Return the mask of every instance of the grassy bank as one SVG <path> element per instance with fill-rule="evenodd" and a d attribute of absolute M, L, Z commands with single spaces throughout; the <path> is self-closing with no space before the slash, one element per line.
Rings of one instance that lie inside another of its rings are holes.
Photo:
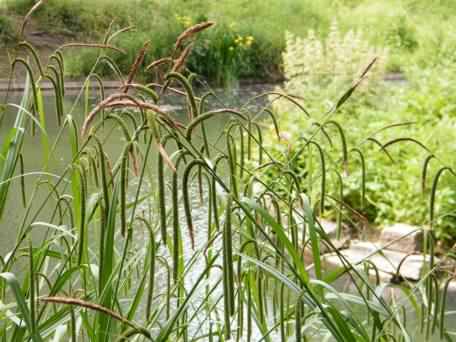
<path fill-rule="evenodd" d="M 203 35 L 196 44 L 188 65 L 189 69 L 212 80 L 223 82 L 239 78 L 276 79 L 281 76 L 281 55 L 285 47 L 285 30 L 304 37 L 311 28 L 318 34 L 327 34 L 332 20 L 338 20 L 341 30 L 362 29 L 372 44 L 391 49 L 391 57 L 386 68 L 390 71 L 401 71 L 408 63 L 430 65 L 445 47 L 455 45 L 456 39 L 452 33 L 456 14 L 456 5 L 451 1 L 402 0 L 386 1 L 377 0 L 341 1 L 329 0 L 309 1 L 287 0 L 278 2 L 248 1 L 235 0 L 227 2 L 218 2 L 197 0 L 187 1 L 175 1 L 134 0 L 121 2 L 108 0 L 93 2 L 85 0 L 50 0 L 35 15 L 40 27 L 50 31 L 67 34 L 78 40 L 101 40 L 113 20 L 115 29 L 135 24 L 135 32 L 116 39 L 116 44 L 125 49 L 127 54 L 120 56 L 112 55 L 124 73 L 145 40 L 151 41 L 148 61 L 167 55 L 177 33 L 190 24 L 212 19 L 218 23 L 218 28 Z M 95 59 L 94 53 L 82 51 L 68 60 L 68 75 L 77 76 L 85 74 Z M 11 13 L 23 15 L 34 2 L 33 0 L 7 1 Z M 110 70 L 104 70 L 104 74 L 110 74 Z"/>

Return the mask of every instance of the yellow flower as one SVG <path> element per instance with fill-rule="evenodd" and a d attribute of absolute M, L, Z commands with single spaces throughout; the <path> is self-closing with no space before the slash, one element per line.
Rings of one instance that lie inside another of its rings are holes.
<path fill-rule="evenodd" d="M 252 45 L 254 41 L 254 37 L 252 36 L 249 36 L 245 37 L 245 46 L 247 47 L 251 47 L 251 45 Z"/>
<path fill-rule="evenodd" d="M 234 44 L 241 45 L 242 45 L 243 40 L 242 36 L 238 35 L 237 35 L 234 41 L 236 43 Z"/>
<path fill-rule="evenodd" d="M 185 27 L 188 27 L 192 25 L 193 24 L 192 19 L 191 17 L 187 16 L 183 16 L 176 14 L 175 16 L 177 21 Z"/>

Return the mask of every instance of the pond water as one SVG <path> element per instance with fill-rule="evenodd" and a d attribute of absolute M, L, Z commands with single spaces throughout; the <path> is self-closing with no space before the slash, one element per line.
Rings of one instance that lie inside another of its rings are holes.
<path fill-rule="evenodd" d="M 10 187 L 6 210 L 6 219 L 3 219 L 1 224 L 0 255 L 8 253 L 16 238 L 16 233 L 24 214 L 24 209 L 19 181 L 14 181 Z M 217 95 L 216 104 L 218 108 L 228 107 L 236 108 L 252 97 L 273 88 L 273 85 L 253 85 L 233 89 L 229 91 L 218 89 L 213 90 Z M 24 168 L 28 173 L 41 171 L 43 166 L 43 157 L 38 130 L 35 136 L 27 133 L 24 142 L 23 150 Z M 51 157 L 48 172 L 57 174 L 61 173 L 70 162 L 71 150 L 69 141 L 65 141 L 67 135 L 64 135 L 64 140 L 60 139 L 54 147 L 54 152 Z M 55 109 L 55 97 L 47 93 L 45 97 L 46 119 L 46 131 L 52 146 L 59 135 L 60 128 L 57 123 Z M 114 129 L 109 139 L 105 141 L 104 147 L 107 154 L 113 157 L 119 156 L 124 143 L 120 128 L 113 127 L 113 123 L 108 123 L 103 129 L 107 131 Z M 79 93 L 66 95 L 64 105 L 65 115 L 71 115 L 80 124 L 84 115 L 84 104 Z M 206 126 L 210 142 L 214 142 L 219 136 L 228 120 L 227 115 L 208 120 Z M 0 142 L 5 137 L 9 130 L 13 127 L 17 109 L 11 107 L 2 117 L 0 123 Z M 174 106 L 173 114 L 178 121 L 185 122 L 187 118 L 183 110 L 182 98 L 175 96 L 166 96 L 164 104 Z M 20 104 L 22 94 L 16 93 L 7 95 L 0 93 L 0 103 L 7 103 Z M 30 191 L 38 176 L 31 175 L 24 178 L 26 191 Z M 49 190 L 42 187 L 42 197 L 47 194 Z M 264 102 L 257 102 L 257 106 L 264 105 Z M 93 103 L 96 98 L 92 98 Z"/>

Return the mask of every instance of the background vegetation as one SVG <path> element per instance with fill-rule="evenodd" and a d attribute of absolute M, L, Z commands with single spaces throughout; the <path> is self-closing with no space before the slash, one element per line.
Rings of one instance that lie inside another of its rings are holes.
<path fill-rule="evenodd" d="M 65 33 L 76 39 L 89 38 L 100 41 L 113 20 L 115 28 L 135 24 L 135 33 L 118 38 L 117 44 L 128 52 L 126 56 L 117 58 L 120 67 L 125 73 L 136 52 L 145 39 L 151 41 L 150 61 L 170 51 L 175 33 L 190 24 L 208 19 L 218 22 L 218 28 L 205 34 L 195 47 L 195 52 L 189 62 L 189 69 L 218 82 L 228 81 L 239 77 L 272 80 L 281 78 L 281 54 L 285 47 L 285 30 L 302 37 L 311 29 L 318 35 L 327 35 L 332 21 L 336 18 L 343 33 L 351 29 L 362 30 L 370 43 L 390 50 L 387 71 L 403 71 L 407 64 L 430 65 L 443 50 L 455 46 L 454 25 L 456 13 L 456 4 L 449 0 L 394 0 L 390 1 L 374 0 L 303 0 L 287 0 L 276 2 L 234 0 L 227 2 L 217 2 L 205 0 L 179 1 L 134 0 L 124 1 L 102 0 L 94 2 L 86 0 L 50 0 L 35 15 L 40 28 L 56 33 Z M 68 75 L 79 76 L 85 74 L 94 60 L 93 52 L 81 51 L 79 56 L 69 59 Z M 23 15 L 35 0 L 7 1 L 9 14 Z M 247 46 L 244 39 L 250 36 L 254 38 Z"/>

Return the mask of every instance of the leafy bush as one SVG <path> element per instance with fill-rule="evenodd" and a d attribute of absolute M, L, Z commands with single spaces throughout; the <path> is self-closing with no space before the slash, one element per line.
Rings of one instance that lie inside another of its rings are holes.
<path fill-rule="evenodd" d="M 387 31 L 386 36 L 386 43 L 393 48 L 398 49 L 403 49 L 412 52 L 418 48 L 419 46 L 416 36 L 416 30 L 414 26 L 409 22 L 408 18 L 404 15 L 400 15 L 394 22 L 392 27 Z"/>
<path fill-rule="evenodd" d="M 124 25 L 128 22 L 127 18 L 132 11 L 133 2 L 125 2 L 99 1 L 93 2 L 85 0 L 76 1 L 74 0 L 49 0 L 41 6 L 35 11 L 34 16 L 40 23 L 42 28 L 51 32 L 64 33 L 79 37 L 97 37 L 104 34 L 112 20 L 116 20 L 119 24 Z M 24 15 L 29 11 L 36 1 L 30 0 L 19 0 L 8 5 L 9 12 Z"/>
<path fill-rule="evenodd" d="M 97 58 L 101 53 L 105 53 L 116 62 L 116 65 L 123 74 L 127 74 L 130 70 L 131 65 L 134 61 L 138 52 L 143 46 L 145 41 L 148 41 L 150 36 L 155 33 L 149 32 L 129 32 L 115 40 L 115 45 L 124 50 L 125 54 L 114 52 L 99 51 L 92 49 L 82 49 L 75 55 L 68 55 L 66 62 L 67 66 L 66 71 L 68 76 L 76 77 L 89 74 Z M 171 26 L 169 30 L 165 30 L 158 35 L 155 35 L 155 39 L 147 51 L 148 52 L 144 61 L 144 66 L 161 56 L 170 54 L 172 50 L 172 46 L 167 42 L 175 40 L 178 34 Z M 104 63 L 98 65 L 96 71 L 99 75 L 107 77 L 113 77 L 113 71 L 108 64 Z M 152 74 L 142 68 L 140 75 L 143 79 L 152 79 Z"/>
<path fill-rule="evenodd" d="M 242 78 L 265 78 L 267 75 L 267 65 L 275 64 L 267 54 L 267 42 L 261 40 L 260 38 L 248 31 L 244 32 L 236 28 L 235 24 L 230 25 L 224 24 L 220 24 L 213 30 L 205 34 L 200 41 L 196 44 L 192 55 L 189 61 L 189 69 L 198 74 L 214 80 L 218 83 L 225 83 Z"/>
<path fill-rule="evenodd" d="M 16 40 L 16 34 L 13 21 L 8 17 L 5 15 L 0 14 L 0 41 L 4 43 L 10 43 Z"/>
<path fill-rule="evenodd" d="M 22 15 L 25 15 L 33 6 L 36 2 L 36 0 L 16 0 L 14 1 L 6 1 L 7 9 L 12 12 Z"/>

